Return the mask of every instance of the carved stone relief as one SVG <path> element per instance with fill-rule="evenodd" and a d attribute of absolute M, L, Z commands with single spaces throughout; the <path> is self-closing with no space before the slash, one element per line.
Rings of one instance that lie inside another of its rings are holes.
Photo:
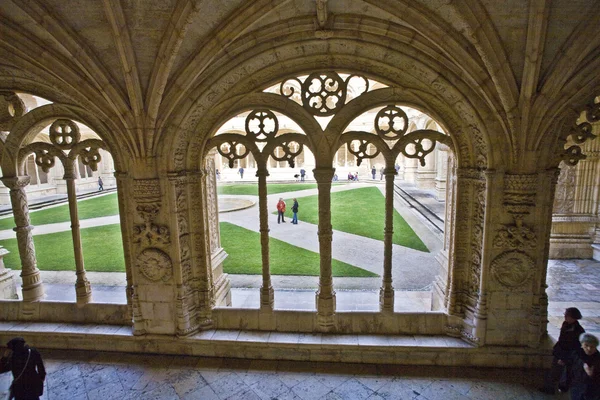
<path fill-rule="evenodd" d="M 528 283 L 529 283 L 535 269 L 534 260 L 524 252 L 514 250 L 516 251 L 509 251 L 501 254 L 494 259 L 491 264 L 491 270 L 493 278 L 504 287 L 508 289 L 515 289 L 523 286 Z"/>
<path fill-rule="evenodd" d="M 532 249 L 536 247 L 537 235 L 532 229 L 524 225 L 518 220 L 516 225 L 505 225 L 497 231 L 493 243 L 495 248 L 506 248 L 523 250 L 526 249 Z"/>
<path fill-rule="evenodd" d="M 138 203 L 136 210 L 145 223 L 133 226 L 133 243 L 141 243 L 148 246 L 155 246 L 161 244 L 170 244 L 170 235 L 169 228 L 164 225 L 160 225 L 153 222 L 158 214 L 161 206 L 160 197 L 160 188 L 158 179 L 138 179 L 134 181 L 134 198 Z"/>
<path fill-rule="evenodd" d="M 173 272 L 171 259 L 166 253 L 159 249 L 155 248 L 147 248 L 139 254 L 136 260 L 136 265 L 144 277 L 153 282 L 161 281 L 166 282 L 171 278 Z"/>
<path fill-rule="evenodd" d="M 553 213 L 558 214 L 567 214 L 573 212 L 575 201 L 575 191 L 574 191 L 576 179 L 576 167 L 563 163 L 560 169 L 560 173 L 556 187 L 553 209 Z"/>

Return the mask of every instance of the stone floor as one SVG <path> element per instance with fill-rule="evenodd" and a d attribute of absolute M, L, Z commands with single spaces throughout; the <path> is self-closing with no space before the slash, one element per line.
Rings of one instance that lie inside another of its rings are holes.
<path fill-rule="evenodd" d="M 543 370 L 427 367 L 276 361 L 123 354 L 87 352 L 44 351 L 43 355 L 48 373 L 43 400 L 126 400 L 130 399 L 151 400 L 247 400 L 274 399 L 289 400 L 381 399 L 416 400 L 491 400 L 568 399 L 566 395 L 547 396 L 537 391 L 537 387 L 542 382 Z M 8 374 L 0 375 L 0 397 L 5 395 L 10 379 Z"/>

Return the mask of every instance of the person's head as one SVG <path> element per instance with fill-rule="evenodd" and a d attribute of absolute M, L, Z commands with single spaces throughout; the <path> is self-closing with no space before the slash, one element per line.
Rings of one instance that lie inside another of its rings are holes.
<path fill-rule="evenodd" d="M 599 342 L 599 339 L 595 336 L 589 333 L 585 333 L 581 334 L 579 339 L 581 344 L 581 346 L 584 351 L 587 355 L 591 355 L 595 353 L 596 353 Z"/>
<path fill-rule="evenodd" d="M 283 198 L 279 198 L 279 201 L 283 201 Z"/>
<path fill-rule="evenodd" d="M 7 342 L 7 347 L 14 352 L 18 352 L 23 351 L 23 350 L 25 346 L 25 340 L 21 337 L 16 337 Z"/>
<path fill-rule="evenodd" d="M 582 315 L 578 308 L 574 307 L 570 307 L 565 310 L 564 317 L 566 322 L 570 324 L 574 323 L 578 320 L 582 318 Z"/>
<path fill-rule="evenodd" d="M 296 201 L 296 198 L 293 198 L 293 201 Z"/>

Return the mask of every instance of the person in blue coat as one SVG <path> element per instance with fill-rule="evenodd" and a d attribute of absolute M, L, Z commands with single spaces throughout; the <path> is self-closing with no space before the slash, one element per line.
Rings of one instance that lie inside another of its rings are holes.
<path fill-rule="evenodd" d="M 293 213 L 292 224 L 298 224 L 297 216 L 298 210 L 298 202 L 296 198 L 294 198 L 292 208 L 291 208 Z"/>

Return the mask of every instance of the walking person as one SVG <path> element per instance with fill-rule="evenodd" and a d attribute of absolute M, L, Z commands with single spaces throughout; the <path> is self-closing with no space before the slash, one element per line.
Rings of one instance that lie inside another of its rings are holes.
<path fill-rule="evenodd" d="M 303 182 L 305 181 L 305 178 L 306 172 L 304 168 L 303 167 L 300 171 L 300 181 Z"/>
<path fill-rule="evenodd" d="M 280 198 L 277 204 L 278 218 L 278 224 L 281 222 L 285 223 L 284 214 L 286 210 L 286 204 L 283 199 L 284 198 Z"/>
<path fill-rule="evenodd" d="M 220 173 L 219 169 L 216 169 L 215 173 L 216 175 L 216 179 L 219 180 L 220 180 Z"/>
<path fill-rule="evenodd" d="M 380 172 L 380 180 L 382 180 L 384 175 L 384 167 L 381 167 Z"/>
<path fill-rule="evenodd" d="M 103 187 L 103 181 L 101 177 L 99 175 L 98 179 L 98 183 L 99 189 L 97 190 L 102 191 L 104 190 Z"/>
<path fill-rule="evenodd" d="M 298 210 L 298 203 L 296 198 L 293 199 L 293 204 L 292 209 L 293 215 L 292 224 L 298 224 L 297 216 Z"/>
<path fill-rule="evenodd" d="M 581 313 L 578 308 L 570 307 L 565 310 L 564 315 L 564 321 L 561 326 L 559 338 L 553 349 L 553 358 L 551 367 L 544 379 L 544 386 L 539 390 L 547 394 L 554 394 L 556 389 L 557 383 L 560 391 L 566 391 L 569 389 L 571 372 L 572 365 L 577 352 L 580 347 L 579 336 L 585 332 L 584 328 L 578 322 L 582 317 Z"/>
<path fill-rule="evenodd" d="M 597 349 L 599 342 L 597 337 L 588 333 L 583 333 L 580 337 L 581 347 L 576 353 L 572 369 L 572 386 L 570 390 L 571 394 L 571 400 L 600 400 L 600 354 Z"/>
<path fill-rule="evenodd" d="M 46 373 L 40 353 L 35 348 L 29 347 L 21 337 L 17 337 L 10 340 L 7 344 L 7 348 L 0 359 L 0 373 L 11 371 L 13 376 L 13 381 L 10 387 L 9 399 L 22 400 L 39 400 L 39 396 L 43 395 L 43 387 Z"/>
<path fill-rule="evenodd" d="M 377 170 L 376 170 L 375 166 L 372 166 L 371 172 L 372 176 L 372 179 L 375 180 L 376 178 L 376 174 Z"/>
<path fill-rule="evenodd" d="M 240 167 L 238 171 L 240 175 L 240 178 L 243 179 L 244 169 L 243 167 Z"/>

